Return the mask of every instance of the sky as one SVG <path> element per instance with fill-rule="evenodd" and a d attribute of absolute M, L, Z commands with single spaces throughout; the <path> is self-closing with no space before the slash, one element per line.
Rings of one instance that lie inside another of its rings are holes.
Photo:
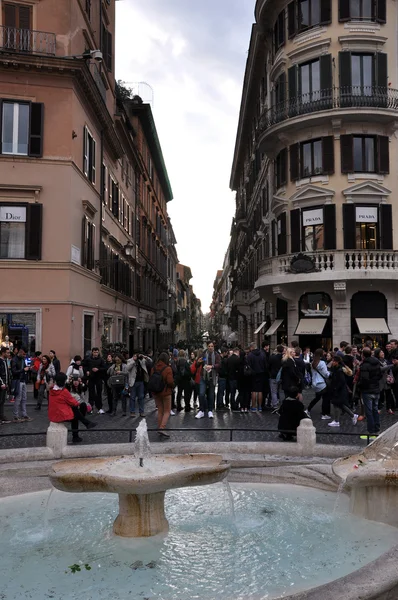
<path fill-rule="evenodd" d="M 255 0 L 144 0 L 119 0 L 116 5 L 116 78 L 126 82 L 147 82 L 153 90 L 153 109 L 155 121 L 174 197 L 167 205 L 177 241 L 177 254 L 180 262 L 192 268 L 194 292 L 201 301 L 203 313 L 208 312 L 217 270 L 221 269 L 229 242 L 232 219 L 235 211 L 235 194 L 230 191 L 229 184 L 237 129 L 245 66 L 247 58 L 254 13 Z M 150 88 L 141 85 L 138 91 L 133 85 L 127 85 L 140 93 L 145 101 L 151 98 Z"/>

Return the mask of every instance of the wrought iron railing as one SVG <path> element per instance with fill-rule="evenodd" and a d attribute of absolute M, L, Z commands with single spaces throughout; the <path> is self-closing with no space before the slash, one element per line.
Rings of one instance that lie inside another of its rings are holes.
<path fill-rule="evenodd" d="M 20 52 L 36 54 L 49 55 L 53 56 L 56 52 L 56 36 L 54 33 L 17 28 L 5 26 L 0 26 L 0 51 L 15 52 Z"/>
<path fill-rule="evenodd" d="M 371 86 L 347 86 L 345 87 L 335 87 L 293 97 L 285 100 L 264 111 L 261 116 L 259 122 L 259 129 L 260 133 L 272 126 L 276 124 L 298 116 L 332 109 L 352 107 L 353 108 L 384 108 L 398 110 L 398 90 L 392 89 L 387 87 Z"/>

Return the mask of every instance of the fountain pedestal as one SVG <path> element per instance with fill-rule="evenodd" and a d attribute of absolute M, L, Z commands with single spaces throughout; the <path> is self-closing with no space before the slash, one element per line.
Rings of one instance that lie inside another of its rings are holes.
<path fill-rule="evenodd" d="M 158 492 L 158 493 L 142 495 L 132 494 L 119 494 L 119 514 L 114 523 L 113 530 L 116 535 L 123 537 L 148 537 L 163 533 L 167 533 L 169 529 L 168 522 L 165 515 L 164 506 L 165 492 Z"/>

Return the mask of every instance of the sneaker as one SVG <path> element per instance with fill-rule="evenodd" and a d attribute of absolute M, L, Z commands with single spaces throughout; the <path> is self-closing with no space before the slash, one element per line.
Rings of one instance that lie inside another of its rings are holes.
<path fill-rule="evenodd" d="M 133 417 L 135 417 L 135 415 L 136 417 L 135 412 L 130 412 L 130 416 Z"/>
<path fill-rule="evenodd" d="M 257 408 L 253 407 L 251 407 L 250 410 L 252 412 L 257 412 Z"/>
<path fill-rule="evenodd" d="M 387 414 L 393 415 L 395 414 L 393 410 L 392 409 L 388 409 L 387 412 Z"/>
<path fill-rule="evenodd" d="M 13 421 L 9 420 L 3 419 L 1 422 L 1 424 L 9 424 Z"/>
<path fill-rule="evenodd" d="M 171 410 L 170 414 L 171 416 L 175 416 L 176 413 L 172 410 Z"/>
<path fill-rule="evenodd" d="M 14 423 L 21 423 L 22 421 L 23 420 L 17 417 L 14 417 L 12 421 Z"/>
<path fill-rule="evenodd" d="M 365 420 L 365 416 L 362 415 L 357 417 L 359 418 L 356 420 L 361 421 Z"/>
<path fill-rule="evenodd" d="M 144 413 L 140 413 L 140 417 L 145 417 L 145 414 Z"/>
<path fill-rule="evenodd" d="M 258 409 L 258 412 L 262 412 L 263 410 L 260 406 Z"/>
<path fill-rule="evenodd" d="M 208 418 L 213 418 L 213 412 L 212 411 L 208 411 Z"/>
<path fill-rule="evenodd" d="M 321 418 L 321 420 L 330 420 L 331 418 L 331 416 L 329 415 L 322 415 Z"/>
<path fill-rule="evenodd" d="M 14 397 L 10 397 L 9 401 L 10 403 L 14 403 L 15 402 L 15 398 Z"/>
<path fill-rule="evenodd" d="M 353 425 L 356 425 L 358 420 L 358 415 L 356 414 L 354 414 L 353 418 L 352 416 L 352 421 Z"/>
<path fill-rule="evenodd" d="M 204 417 L 205 416 L 203 411 L 199 411 L 196 415 L 195 417 L 196 419 L 200 419 Z"/>
<path fill-rule="evenodd" d="M 105 411 L 102 409 L 101 408 L 98 412 L 98 414 L 105 414 Z"/>
<path fill-rule="evenodd" d="M 40 411 L 41 409 L 41 405 L 39 404 L 38 403 L 34 409 L 35 410 Z"/>
<path fill-rule="evenodd" d="M 340 425 L 340 423 L 333 420 L 332 422 L 328 423 L 328 426 L 333 427 L 339 427 Z"/>
<path fill-rule="evenodd" d="M 307 408 L 305 411 L 304 409 L 304 413 L 310 418 L 311 418 L 310 412 Z"/>
<path fill-rule="evenodd" d="M 169 434 L 163 430 L 158 430 L 158 435 L 160 435 L 166 438 L 170 438 L 170 434 Z"/>
<path fill-rule="evenodd" d="M 30 418 L 30 417 L 26 415 L 27 416 L 23 416 L 20 420 L 24 422 L 28 422 L 33 421 L 33 418 Z"/>

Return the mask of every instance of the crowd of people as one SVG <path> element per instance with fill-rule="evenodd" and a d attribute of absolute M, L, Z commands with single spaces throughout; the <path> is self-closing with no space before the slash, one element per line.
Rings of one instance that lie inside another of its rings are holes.
<path fill-rule="evenodd" d="M 144 354 L 136 350 L 131 357 L 128 352 L 101 354 L 99 348 L 94 348 L 83 358 L 77 354 L 63 373 L 55 352 L 51 350 L 47 355 L 36 351 L 34 357 L 28 357 L 24 348 L 14 348 L 12 357 L 9 347 L 0 347 L 0 424 L 30 421 L 26 406 L 28 381 L 33 383 L 37 410 L 41 410 L 44 398 L 48 397 L 49 419 L 56 422 L 70 421 L 72 425 L 73 442 L 82 441 L 77 432 L 79 420 L 87 427 L 95 425 L 87 420 L 86 415 L 99 414 L 145 417 L 145 398 L 154 397 L 158 414 L 158 434 L 169 438 L 166 429 L 169 417 L 183 410 L 187 412 L 197 409 L 196 419 L 213 418 L 215 411 L 230 411 L 246 414 L 271 411 L 279 416 L 280 438 L 291 441 L 302 418 L 311 418 L 311 412 L 317 403 L 321 401 L 321 420 L 328 420 L 330 427 L 339 428 L 341 418 L 350 418 L 353 424 L 366 418 L 368 434 L 377 435 L 380 429 L 380 411 L 384 408 L 389 415 L 394 415 L 398 393 L 398 341 L 392 338 L 384 348 L 373 348 L 371 340 L 362 346 L 353 346 L 344 341 L 331 353 L 318 348 L 313 354 L 309 348 L 301 349 L 295 341 L 288 346 L 278 345 L 273 352 L 266 340 L 259 349 L 254 343 L 246 348 L 215 347 L 213 341 L 196 350 L 171 348 L 155 355 L 150 349 Z M 13 404 L 13 421 L 7 420 L 3 411 L 8 397 Z M 312 389 L 314 396 L 306 408 L 303 401 L 303 389 Z"/>

